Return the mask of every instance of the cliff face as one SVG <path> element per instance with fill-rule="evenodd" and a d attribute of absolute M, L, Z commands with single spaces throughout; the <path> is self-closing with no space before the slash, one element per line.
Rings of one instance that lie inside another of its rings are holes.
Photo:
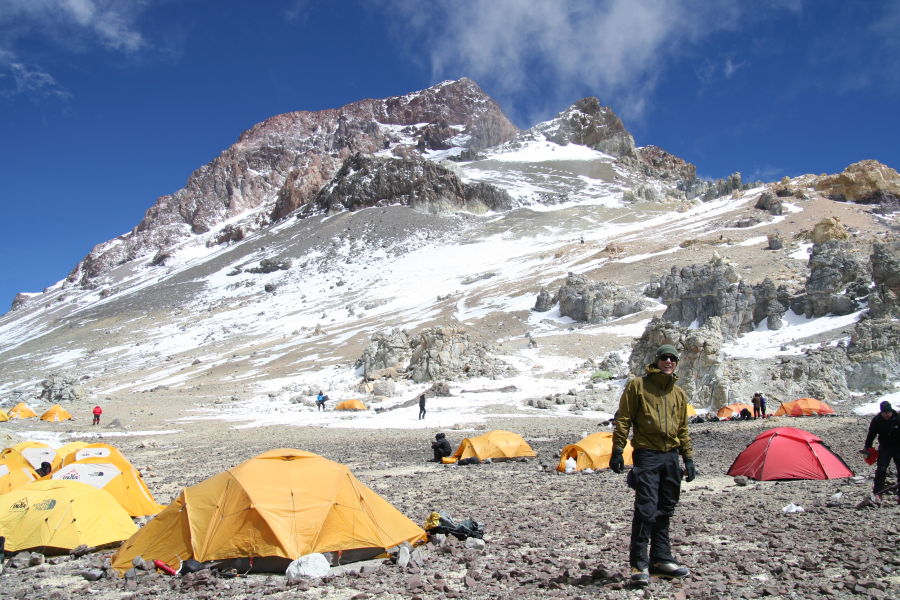
<path fill-rule="evenodd" d="M 422 91 L 385 99 L 365 99 L 340 108 L 314 112 L 300 111 L 274 116 L 244 132 L 233 146 L 193 173 L 183 189 L 158 199 L 131 233 L 96 246 L 69 275 L 68 281 L 89 285 L 92 278 L 124 262 L 148 256 L 190 236 L 207 232 L 229 219 L 255 210 L 255 215 L 243 227 L 252 230 L 281 219 L 313 199 L 353 153 L 382 153 L 403 157 L 417 157 L 436 151 L 457 148 L 475 151 L 513 139 L 518 130 L 475 82 L 465 78 L 455 81 L 444 82 Z"/>

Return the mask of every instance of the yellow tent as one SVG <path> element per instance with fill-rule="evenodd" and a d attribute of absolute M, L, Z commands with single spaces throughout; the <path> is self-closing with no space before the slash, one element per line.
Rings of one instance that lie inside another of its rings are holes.
<path fill-rule="evenodd" d="M 567 459 L 572 458 L 576 459 L 576 472 L 589 468 L 595 470 L 608 468 L 612 451 L 613 439 L 613 432 L 599 432 L 588 435 L 577 443 L 567 445 L 562 450 L 557 471 L 565 472 Z M 632 455 L 633 450 L 630 441 L 626 441 L 626 445 L 623 452 L 624 461 L 626 465 L 633 464 Z"/>
<path fill-rule="evenodd" d="M 40 419 L 44 421 L 58 422 L 73 419 L 72 415 L 58 404 L 55 404 L 40 416 Z"/>
<path fill-rule="evenodd" d="M 201 562 L 246 557 L 277 557 L 281 569 L 298 557 L 315 552 L 343 552 L 343 560 L 370 558 L 404 541 L 415 543 L 426 538 L 424 531 L 376 493 L 356 479 L 347 467 L 312 453 L 291 449 L 277 449 L 262 454 L 184 490 L 172 503 L 123 545 L 112 558 L 112 566 L 122 572 L 130 568 L 132 559 L 139 555 L 148 560 L 161 560 L 177 569 L 182 560 L 192 558 Z"/>
<path fill-rule="evenodd" d="M 35 470 L 40 468 L 42 462 L 50 462 L 53 471 L 57 469 L 61 463 L 55 449 L 44 443 L 30 440 L 18 443 L 0 452 L 0 458 L 12 453 L 20 454 Z"/>
<path fill-rule="evenodd" d="M 341 402 L 335 406 L 335 410 L 367 410 L 366 406 L 361 400 L 357 399 L 350 399 Z"/>
<path fill-rule="evenodd" d="M 8 418 L 13 419 L 17 418 L 21 419 L 28 418 L 33 418 L 38 416 L 28 405 L 23 402 L 21 402 L 8 411 Z"/>
<path fill-rule="evenodd" d="M 165 508 L 156 502 L 137 470 L 115 447 L 100 443 L 87 445 L 80 449 L 67 455 L 62 466 L 52 475 L 52 479 L 81 481 L 111 494 L 131 517 L 155 515 Z"/>
<path fill-rule="evenodd" d="M 0 422 L 4 422 L 9 420 L 9 418 L 6 412 L 2 410 L 0 410 Z"/>
<path fill-rule="evenodd" d="M 476 457 L 480 460 L 491 459 L 504 459 L 520 457 L 535 457 L 536 453 L 520 435 L 512 432 L 501 430 L 494 430 L 477 437 L 463 439 L 459 446 L 451 457 L 458 459 Z"/>
<path fill-rule="evenodd" d="M 689 417 L 697 415 L 697 411 L 693 405 L 688 403 L 686 406 L 686 409 L 687 417 Z"/>
<path fill-rule="evenodd" d="M 24 456 L 17 452 L 4 453 L 0 458 L 0 494 L 4 494 L 17 488 L 28 484 L 38 479 L 38 475 L 31 466 Z"/>
<path fill-rule="evenodd" d="M 0 496 L 0 530 L 6 538 L 6 550 L 12 552 L 33 549 L 46 554 L 65 552 L 83 544 L 90 547 L 104 546 L 128 539 L 138 528 L 110 494 L 81 482 L 45 480 L 32 483 Z"/>
<path fill-rule="evenodd" d="M 69 454 L 87 446 L 88 444 L 87 442 L 79 441 L 74 441 L 66 444 L 56 449 L 57 455 L 61 461 L 62 464 L 65 464 L 65 460 L 68 455 Z"/>

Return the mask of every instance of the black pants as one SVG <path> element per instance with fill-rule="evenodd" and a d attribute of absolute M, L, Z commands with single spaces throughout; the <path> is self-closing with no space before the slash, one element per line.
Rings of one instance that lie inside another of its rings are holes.
<path fill-rule="evenodd" d="M 96 425 L 100 423 L 100 415 L 94 415 L 93 418 L 92 425 Z"/>
<path fill-rule="evenodd" d="M 656 562 L 674 561 L 671 551 L 669 536 L 669 523 L 680 497 L 681 473 L 678 451 L 662 452 L 643 449 L 636 449 L 633 455 L 634 466 L 629 477 L 629 483 L 635 490 L 635 498 L 629 558 L 630 566 L 641 569 L 649 568 L 650 561 Z"/>
<path fill-rule="evenodd" d="M 420 405 L 419 414 L 419 419 L 424 419 L 426 412 L 426 410 L 424 406 L 422 405 Z"/>
<path fill-rule="evenodd" d="M 900 445 L 893 445 L 879 444 L 878 457 L 876 465 L 875 477 L 873 489 L 873 493 L 878 494 L 883 491 L 888 468 L 891 461 L 893 460 L 898 479 L 900 482 Z"/>

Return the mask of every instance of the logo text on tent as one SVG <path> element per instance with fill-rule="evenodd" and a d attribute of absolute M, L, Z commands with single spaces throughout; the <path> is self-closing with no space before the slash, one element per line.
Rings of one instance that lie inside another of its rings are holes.
<path fill-rule="evenodd" d="M 10 510 L 19 511 L 26 511 L 28 508 L 28 504 L 26 499 L 22 499 L 14 503 L 10 508 Z"/>
<path fill-rule="evenodd" d="M 51 510 L 55 507 L 56 503 L 56 499 L 46 499 L 34 505 L 34 509 L 38 511 L 44 511 Z"/>
<path fill-rule="evenodd" d="M 80 476 L 78 472 L 74 470 L 66 473 L 59 476 L 58 479 L 67 480 L 80 480 Z"/>

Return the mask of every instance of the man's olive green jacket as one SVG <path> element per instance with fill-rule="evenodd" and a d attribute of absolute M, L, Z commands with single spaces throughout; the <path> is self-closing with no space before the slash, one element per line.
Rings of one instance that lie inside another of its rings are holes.
<path fill-rule="evenodd" d="M 684 460 L 693 460 L 693 449 L 688 428 L 687 413 L 687 394 L 676 384 L 677 376 L 665 374 L 653 365 L 647 365 L 647 374 L 643 377 L 635 377 L 628 382 L 621 397 L 613 438 L 613 449 L 618 450 L 624 449 L 630 428 L 634 433 L 631 445 L 636 449 L 648 449 L 662 451 L 678 450 Z"/>

